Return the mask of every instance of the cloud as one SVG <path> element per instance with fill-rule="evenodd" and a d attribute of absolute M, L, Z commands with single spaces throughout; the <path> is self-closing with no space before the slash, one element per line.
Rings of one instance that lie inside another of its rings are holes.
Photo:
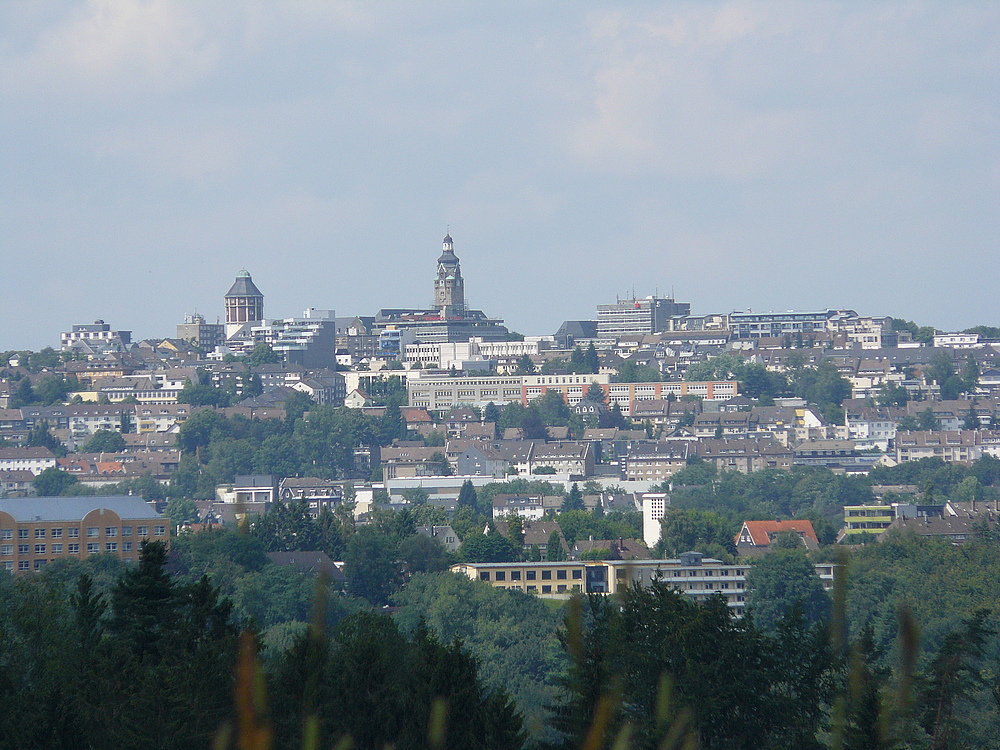
<path fill-rule="evenodd" d="M 75 7 L 59 22 L 39 33 L 32 48 L 24 54 L 0 59 L 0 70 L 8 93 L 31 94 L 48 87 L 82 96 L 114 97 L 123 95 L 164 93 L 186 86 L 209 73 L 219 63 L 221 43 L 207 34 L 205 26 L 188 5 L 167 0 L 90 0 L 81 7 Z"/>

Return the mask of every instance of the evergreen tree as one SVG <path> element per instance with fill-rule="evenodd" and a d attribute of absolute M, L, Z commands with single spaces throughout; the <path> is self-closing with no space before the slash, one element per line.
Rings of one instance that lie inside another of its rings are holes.
<path fill-rule="evenodd" d="M 554 530 L 550 535 L 547 542 L 546 553 L 546 560 L 552 562 L 558 562 L 566 559 L 566 553 L 563 547 L 561 538 L 558 530 Z"/>
<path fill-rule="evenodd" d="M 560 509 L 562 512 L 576 510 L 586 510 L 583 500 L 583 495 L 577 483 L 573 482 L 569 492 L 563 501 Z"/>

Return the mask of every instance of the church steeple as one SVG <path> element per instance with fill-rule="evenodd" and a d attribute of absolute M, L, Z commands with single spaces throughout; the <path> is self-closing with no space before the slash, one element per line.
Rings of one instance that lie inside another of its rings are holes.
<path fill-rule="evenodd" d="M 465 316 L 464 291 L 464 282 L 462 278 L 459 260 L 454 252 L 454 244 L 449 232 L 444 238 L 442 253 L 438 259 L 437 266 L 437 276 L 434 283 L 435 307 L 444 318 L 460 318 Z"/>

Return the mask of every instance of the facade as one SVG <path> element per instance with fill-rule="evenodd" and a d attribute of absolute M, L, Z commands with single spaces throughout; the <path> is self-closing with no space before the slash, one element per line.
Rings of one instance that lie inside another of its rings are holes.
<path fill-rule="evenodd" d="M 831 321 L 839 317 L 859 317 L 855 311 L 824 310 L 801 312 L 794 311 L 757 313 L 749 312 L 734 312 L 729 315 L 729 323 L 732 336 L 739 339 L 782 338 L 786 336 L 794 336 L 825 333 L 831 326 Z"/>
<path fill-rule="evenodd" d="M 570 406 L 574 406 L 585 398 L 588 387 L 595 383 L 603 389 L 608 405 L 617 404 L 624 415 L 629 416 L 637 402 L 649 400 L 663 400 L 671 393 L 678 399 L 689 395 L 712 401 L 726 401 L 738 395 L 737 381 L 721 381 L 699 382 L 692 381 L 629 383 L 611 383 L 609 374 L 597 374 L 477 376 L 454 377 L 437 374 L 411 374 L 407 381 L 409 404 L 433 410 L 445 410 L 462 404 L 482 408 L 491 402 L 499 406 L 509 403 L 520 403 L 526 407 L 532 399 L 541 397 L 550 390 L 558 391 Z"/>
<path fill-rule="evenodd" d="M 24 470 L 31 471 L 36 476 L 46 469 L 56 467 L 57 461 L 56 456 L 46 447 L 13 447 L 11 448 L 0 448 L 0 471 L 9 471 Z"/>
<path fill-rule="evenodd" d="M 672 298 L 660 298 L 653 296 L 638 298 L 633 297 L 626 299 L 618 299 L 615 304 L 601 305 L 597 306 L 597 338 L 602 341 L 614 340 L 620 337 L 659 333 L 670 329 L 671 319 L 690 315 L 690 303 L 676 303 Z"/>
<path fill-rule="evenodd" d="M 224 298 L 226 315 L 225 335 L 227 339 L 232 339 L 254 324 L 259 324 L 264 318 L 264 296 L 254 284 L 249 272 L 244 269 L 237 276 L 234 283 Z"/>
<path fill-rule="evenodd" d="M 777 521 L 744 521 L 740 531 L 734 538 L 738 554 L 745 555 L 767 551 L 772 543 L 778 535 L 784 532 L 790 532 L 798 535 L 806 549 L 813 550 L 818 548 L 819 542 L 810 520 L 793 520 Z"/>
<path fill-rule="evenodd" d="M 302 318 L 286 318 L 252 326 L 249 335 L 253 345 L 265 343 L 282 356 L 286 364 L 301 366 L 307 368 L 325 368 L 336 369 L 337 334 L 334 311 L 310 308 L 304 311 Z"/>
<path fill-rule="evenodd" d="M 659 483 L 669 479 L 672 475 L 686 466 L 692 441 L 678 440 L 660 442 L 638 441 L 630 447 L 620 462 L 622 475 L 622 479 L 629 481 L 646 481 L 652 483 Z"/>
<path fill-rule="evenodd" d="M 225 342 L 225 328 L 221 323 L 209 324 L 202 315 L 196 314 L 186 315 L 183 323 L 176 326 L 176 338 L 189 342 L 204 352 L 210 352 Z"/>
<path fill-rule="evenodd" d="M 723 596 L 732 612 L 738 617 L 743 615 L 745 609 L 747 564 L 728 564 L 712 558 L 707 558 L 696 552 L 687 552 L 674 559 L 658 560 L 627 560 L 461 564 L 452 566 L 451 570 L 495 587 L 521 591 L 545 598 L 566 599 L 575 594 L 614 594 L 631 585 L 648 586 L 655 581 L 665 583 L 695 601 L 702 602 L 715 595 Z M 826 589 L 833 586 L 834 564 L 816 565 L 817 573 Z"/>
<path fill-rule="evenodd" d="M 643 524 L 643 540 L 647 547 L 651 548 L 657 544 L 661 535 L 661 522 L 670 504 L 670 496 L 665 493 L 644 493 L 641 497 Z"/>
<path fill-rule="evenodd" d="M 154 511 L 140 497 L 126 496 L 104 497 L 49 497 L 10 499 L 0 499 L 0 568 L 13 572 L 32 572 L 41 570 L 47 563 L 69 558 L 78 559 L 94 554 L 110 554 L 123 560 L 137 560 L 141 541 L 145 539 L 169 542 L 170 521 Z"/>

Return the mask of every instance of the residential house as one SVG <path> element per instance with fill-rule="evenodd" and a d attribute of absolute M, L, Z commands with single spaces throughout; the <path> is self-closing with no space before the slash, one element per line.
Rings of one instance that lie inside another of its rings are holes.
<path fill-rule="evenodd" d="M 9 447 L 0 449 L 0 471 L 25 470 L 32 472 L 36 476 L 46 469 L 55 467 L 57 462 L 55 455 L 47 447 Z"/>
<path fill-rule="evenodd" d="M 753 555 L 767 552 L 779 534 L 790 532 L 798 536 L 803 547 L 808 550 L 818 550 L 819 542 L 810 520 L 799 520 L 773 521 L 761 520 L 759 521 L 744 521 L 740 532 L 733 538 L 739 555 Z"/>
<path fill-rule="evenodd" d="M 692 452 L 691 442 L 684 440 L 671 440 L 655 442 L 647 441 L 637 442 L 631 446 L 620 462 L 622 479 L 629 481 L 647 481 L 651 483 L 663 482 L 687 465 L 687 461 Z"/>

